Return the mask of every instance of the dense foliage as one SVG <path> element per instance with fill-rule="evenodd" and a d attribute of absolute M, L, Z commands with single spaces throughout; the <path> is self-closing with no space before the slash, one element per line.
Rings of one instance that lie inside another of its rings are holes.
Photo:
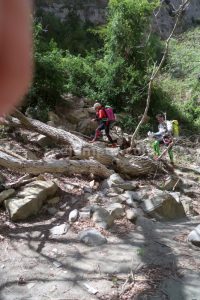
<path fill-rule="evenodd" d="M 151 22 L 153 12 L 161 1 L 135 0 L 109 0 L 108 16 L 107 25 L 95 30 L 93 28 L 89 29 L 88 24 L 83 25 L 73 13 L 70 14 L 68 20 L 62 23 L 56 17 L 49 14 L 40 18 L 42 24 L 36 21 L 35 30 L 35 58 L 36 62 L 34 83 L 28 96 L 27 103 L 30 112 L 37 118 L 47 119 L 48 109 L 54 107 L 60 100 L 61 95 L 66 91 L 78 96 L 83 96 L 106 103 L 110 104 L 116 108 L 118 112 L 127 111 L 128 115 L 123 121 L 124 128 L 132 131 L 139 119 L 135 118 L 143 112 L 146 98 L 148 80 L 154 64 L 159 62 L 162 56 L 163 45 L 157 36 L 151 33 Z M 169 57 L 164 72 L 153 86 L 151 106 L 149 112 L 151 117 L 160 111 L 167 111 L 170 119 L 174 118 L 197 125 L 199 124 L 199 105 L 198 101 L 199 81 L 194 75 L 197 70 L 195 63 L 191 72 L 191 59 L 197 60 L 198 52 L 192 45 L 192 39 L 198 40 L 192 35 L 200 33 L 196 29 L 195 33 L 189 34 L 178 40 L 173 41 Z M 179 91 L 183 96 L 183 90 L 188 94 L 188 88 L 192 90 L 190 99 L 184 97 L 184 106 L 180 101 Z M 183 57 L 180 64 L 180 52 Z"/>
<path fill-rule="evenodd" d="M 168 95 L 168 99 L 172 98 L 171 104 L 174 109 L 188 125 L 188 127 L 194 129 L 192 130 L 198 131 L 200 127 L 200 100 L 199 96 L 200 92 L 200 72 L 199 70 L 200 62 L 199 58 L 200 54 L 200 28 L 198 27 L 181 35 L 176 39 L 172 40 L 168 57 L 168 62 L 159 79 L 159 83 L 160 87 L 164 93 Z"/>
<path fill-rule="evenodd" d="M 47 43 L 51 41 L 52 37 L 58 45 L 58 47 L 64 50 L 68 50 L 71 54 L 85 56 L 90 51 L 99 49 L 102 45 L 102 41 L 98 36 L 93 33 L 94 25 L 89 22 L 84 22 L 80 20 L 75 11 L 71 9 L 66 19 L 62 21 L 54 14 L 50 12 L 46 13 L 41 9 L 37 11 L 37 19 L 42 25 L 43 29 L 42 35 L 45 39 Z"/>

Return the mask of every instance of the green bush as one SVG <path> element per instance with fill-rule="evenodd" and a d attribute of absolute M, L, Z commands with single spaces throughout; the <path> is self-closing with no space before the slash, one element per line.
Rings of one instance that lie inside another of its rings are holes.
<path fill-rule="evenodd" d="M 173 101 L 166 101 L 168 110 L 172 107 L 179 115 L 183 126 L 195 132 L 200 132 L 200 121 L 199 98 L 200 91 L 199 70 L 200 63 L 199 59 L 200 53 L 200 28 L 198 27 L 180 35 L 177 38 L 172 40 L 170 47 L 166 65 L 162 73 L 157 82 L 163 92 L 167 95 L 169 99 L 173 99 Z M 159 98 L 161 103 L 163 98 Z"/>
<path fill-rule="evenodd" d="M 63 59 L 63 51 L 58 48 L 56 43 L 52 40 L 48 43 L 46 43 L 41 34 L 42 30 L 41 24 L 36 24 L 35 27 L 35 66 L 34 78 L 32 86 L 26 99 L 25 105 L 24 109 L 29 106 L 34 113 L 34 117 L 41 118 L 42 114 L 44 116 L 43 120 L 47 119 L 48 108 L 53 108 L 58 101 L 59 101 L 62 94 L 65 90 L 65 84 L 66 80 L 65 71 L 65 67 Z"/>

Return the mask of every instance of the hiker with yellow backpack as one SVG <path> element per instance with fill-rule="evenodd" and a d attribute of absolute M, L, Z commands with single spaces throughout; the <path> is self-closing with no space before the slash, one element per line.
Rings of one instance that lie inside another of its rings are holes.
<path fill-rule="evenodd" d="M 161 153 L 160 149 L 160 145 L 163 144 L 167 147 L 167 149 L 171 164 L 174 165 L 173 145 L 174 144 L 173 139 L 173 137 L 178 137 L 179 135 L 179 128 L 178 121 L 176 120 L 170 121 L 166 120 L 166 116 L 164 113 L 156 114 L 156 118 L 159 124 L 158 127 L 158 132 L 154 133 L 152 132 L 148 132 L 148 136 L 156 139 L 153 144 L 153 148 L 155 157 L 157 159 L 159 159 L 162 154 Z"/>

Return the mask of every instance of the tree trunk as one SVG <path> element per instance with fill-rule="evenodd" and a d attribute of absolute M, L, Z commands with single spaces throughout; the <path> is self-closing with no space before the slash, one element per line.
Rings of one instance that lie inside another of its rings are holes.
<path fill-rule="evenodd" d="M 15 118 L 8 117 L 11 126 L 25 128 L 39 133 L 45 135 L 49 137 L 57 143 L 66 144 L 67 146 L 72 148 L 73 155 L 78 159 L 87 159 L 92 158 L 102 164 L 114 170 L 119 173 L 126 174 L 132 177 L 149 174 L 150 173 L 155 172 L 155 170 L 161 170 L 158 163 L 147 157 L 141 156 L 131 156 L 122 158 L 115 155 L 115 156 L 110 153 L 110 149 L 97 147 L 95 144 L 91 144 L 87 142 L 73 134 L 61 129 L 58 129 L 43 123 L 37 120 L 35 120 L 25 117 L 21 112 L 17 111 L 14 114 Z"/>
<path fill-rule="evenodd" d="M 66 159 L 58 160 L 48 160 L 44 161 L 40 160 L 35 161 L 29 160 L 21 160 L 7 154 L 3 152 L 0 152 L 0 165 L 6 168 L 10 169 L 14 171 L 32 174 L 36 175 L 43 173 L 62 173 L 67 175 L 78 174 L 87 174 L 85 175 L 93 174 L 102 178 L 106 178 L 115 172 L 106 168 L 105 166 L 98 162 L 93 160 L 77 160 L 79 161 Z"/>

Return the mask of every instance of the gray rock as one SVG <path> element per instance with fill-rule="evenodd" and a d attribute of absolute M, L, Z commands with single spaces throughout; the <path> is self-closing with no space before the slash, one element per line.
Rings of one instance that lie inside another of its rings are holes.
<path fill-rule="evenodd" d="M 84 200 L 89 200 L 89 198 L 91 195 L 91 193 L 89 193 L 85 192 L 84 195 Z"/>
<path fill-rule="evenodd" d="M 40 134 L 34 134 L 36 133 L 29 135 L 27 137 L 28 141 L 32 142 L 33 143 L 37 144 L 42 147 L 44 147 L 52 145 L 52 140 L 44 135 Z"/>
<path fill-rule="evenodd" d="M 174 197 L 168 193 L 158 190 L 156 195 L 151 197 L 143 202 L 142 206 L 145 212 L 155 217 L 155 218 L 159 218 L 160 217 L 166 219 L 175 219 L 180 218 L 185 216 L 185 212 L 182 203 L 178 203 Z"/>
<path fill-rule="evenodd" d="M 79 212 L 79 219 L 82 220 L 90 219 L 91 210 L 91 206 L 88 206 L 81 208 Z"/>
<path fill-rule="evenodd" d="M 84 189 L 83 187 L 84 192 L 89 193 L 91 194 L 92 192 L 92 188 L 90 187 L 85 186 Z"/>
<path fill-rule="evenodd" d="M 65 224 L 60 224 L 62 225 L 55 226 L 52 228 L 50 230 L 51 235 L 62 235 L 66 233 L 68 231 L 69 227 L 69 226 Z"/>
<path fill-rule="evenodd" d="M 126 181 L 119 176 L 119 175 L 115 173 L 116 174 L 112 174 L 108 179 L 103 182 L 102 187 L 105 188 L 113 188 L 113 189 L 117 188 L 123 190 L 129 190 L 131 191 L 136 189 L 137 187 L 138 189 L 138 183 L 134 181 Z M 118 191 L 113 191 L 116 192 Z"/>
<path fill-rule="evenodd" d="M 164 189 L 167 190 L 171 190 L 180 188 L 181 184 L 182 186 L 182 182 L 180 178 L 181 177 L 175 176 L 169 176 L 166 181 L 164 185 Z"/>
<path fill-rule="evenodd" d="M 194 245 L 200 247 L 200 225 L 199 225 L 193 230 L 192 230 L 188 236 L 188 241 L 192 243 Z"/>
<path fill-rule="evenodd" d="M 109 213 L 105 208 L 100 207 L 96 205 L 91 208 L 91 212 L 92 220 L 101 227 L 105 229 L 107 229 L 111 227 L 114 221 L 114 217 L 111 215 Z"/>
<path fill-rule="evenodd" d="M 82 220 L 90 219 L 90 211 L 83 211 L 79 212 L 79 219 Z"/>
<path fill-rule="evenodd" d="M 123 195 L 127 198 L 128 198 L 134 201 L 138 201 L 138 202 L 142 201 L 142 198 L 140 194 L 139 193 L 139 192 L 130 191 L 126 191 Z"/>
<path fill-rule="evenodd" d="M 137 206 L 136 202 L 138 202 L 142 201 L 141 198 L 141 196 L 139 192 L 130 191 L 126 191 L 126 192 L 119 196 L 119 198 L 120 198 L 124 201 L 125 201 L 127 205 L 131 207 L 135 207 Z"/>
<path fill-rule="evenodd" d="M 117 188 L 118 187 L 122 189 L 128 191 L 132 191 L 137 189 L 138 187 L 138 183 L 134 182 L 127 182 L 129 181 L 125 182 L 121 184 L 117 184 Z"/>
<path fill-rule="evenodd" d="M 74 222 L 78 219 L 79 215 L 79 211 L 76 209 L 74 209 L 74 210 L 70 212 L 69 217 L 69 223 L 73 223 Z"/>
<path fill-rule="evenodd" d="M 193 206 L 193 199 L 187 196 L 183 195 L 180 198 L 180 200 L 184 208 L 184 210 L 187 216 L 193 216 L 197 215 L 197 214 L 194 209 Z"/>
<path fill-rule="evenodd" d="M 137 209 L 131 208 L 133 209 L 130 209 L 126 210 L 126 218 L 131 221 L 135 222 L 137 219 L 139 214 L 138 213 Z"/>
<path fill-rule="evenodd" d="M 56 184 L 51 181 L 41 181 L 37 180 L 37 181 L 32 182 L 21 188 L 21 189 L 17 194 L 15 197 L 8 198 L 5 202 L 6 209 L 8 210 L 10 216 L 13 221 L 22 220 L 23 220 L 29 217 L 37 214 L 41 208 L 43 204 L 49 197 L 49 196 L 53 196 L 56 192 L 58 188 Z"/>
<path fill-rule="evenodd" d="M 174 196 L 174 199 L 178 202 L 176 203 L 180 203 L 180 198 L 181 196 L 180 192 L 169 192 L 169 193 L 173 198 Z"/>
<path fill-rule="evenodd" d="M 79 240 L 89 246 L 98 246 L 107 243 L 107 239 L 100 233 L 95 229 L 94 229 L 90 228 L 92 229 L 87 229 L 80 232 L 78 236 Z"/>
<path fill-rule="evenodd" d="M 15 193 L 15 190 L 13 189 L 7 189 L 9 190 L 5 190 L 0 193 L 0 206 L 4 201 L 5 200 L 10 197 Z"/>
<path fill-rule="evenodd" d="M 105 195 L 108 197 L 116 197 L 124 192 L 124 190 L 118 187 L 114 187 L 107 189 Z"/>
<path fill-rule="evenodd" d="M 106 196 L 110 198 L 117 197 L 118 197 L 118 194 L 116 193 L 108 193 Z"/>
<path fill-rule="evenodd" d="M 55 197 L 50 199 L 46 202 L 50 205 L 54 205 L 58 203 L 59 203 L 60 199 L 60 197 Z"/>
<path fill-rule="evenodd" d="M 0 182 L 1 184 L 5 182 L 6 181 L 6 177 L 2 174 L 0 174 Z"/>
<path fill-rule="evenodd" d="M 118 219 L 123 218 L 124 214 L 125 214 L 124 212 L 124 208 L 122 204 L 118 203 L 114 203 L 110 205 L 107 208 L 108 212 L 115 218 L 113 219 Z"/>
<path fill-rule="evenodd" d="M 91 194 L 93 195 L 89 194 L 91 195 L 87 196 L 87 200 L 91 203 L 89 204 L 97 204 L 102 202 L 102 197 L 98 194 Z"/>
<path fill-rule="evenodd" d="M 123 184 L 125 181 L 116 173 L 115 173 L 111 175 L 107 180 L 108 187 L 112 187 L 117 185 L 119 184 Z"/>
<path fill-rule="evenodd" d="M 57 213 L 57 209 L 55 207 L 51 207 L 47 209 L 47 212 L 51 215 L 55 215 Z"/>
<path fill-rule="evenodd" d="M 28 150 L 26 154 L 26 158 L 29 160 L 37 160 L 38 158 L 35 153 L 30 150 Z"/>

